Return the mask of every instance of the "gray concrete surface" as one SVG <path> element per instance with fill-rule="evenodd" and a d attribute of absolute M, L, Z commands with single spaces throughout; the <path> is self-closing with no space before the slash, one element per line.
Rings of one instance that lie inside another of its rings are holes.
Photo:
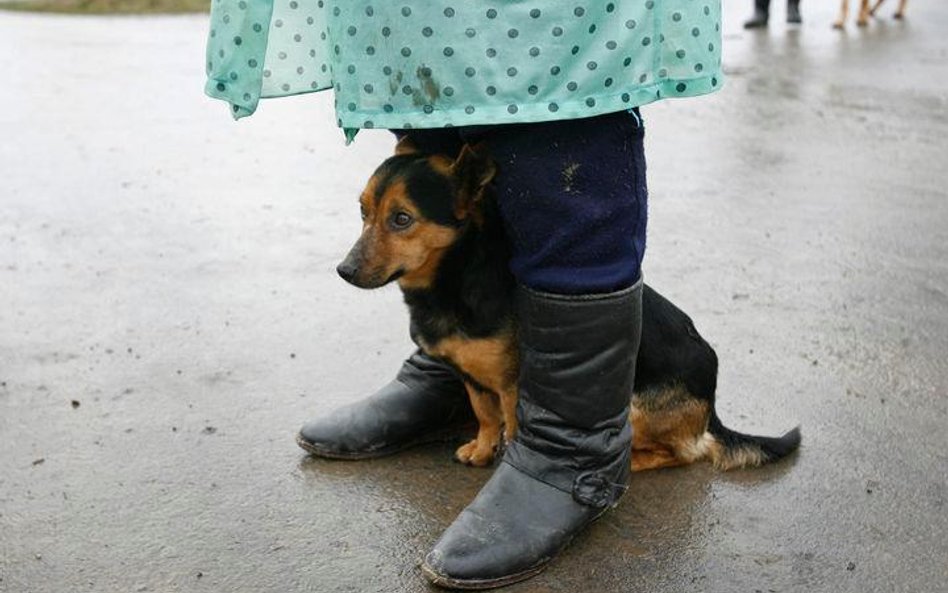
<path fill-rule="evenodd" d="M 266 102 L 255 117 L 233 124 L 225 106 L 201 96 L 205 18 L 77 18 L 0 13 L 0 295 L 0 592 L 247 591 L 427 591 L 415 563 L 490 474 L 451 463 L 451 445 L 430 446 L 384 460 L 349 464 L 308 460 L 292 439 L 304 419 L 360 397 L 387 380 L 410 347 L 398 291 L 360 292 L 338 280 L 332 269 L 359 229 L 356 199 L 362 181 L 392 146 L 386 132 L 365 133 L 348 149 L 333 126 L 329 95 Z M 948 4 L 911 2 L 906 23 L 878 20 L 865 30 L 830 31 L 835 3 L 805 3 L 803 29 L 788 30 L 777 20 L 769 33 L 747 34 L 739 26 L 749 7 L 728 1 L 725 58 L 730 81 L 719 95 L 646 108 L 652 196 L 648 280 L 690 313 L 721 356 L 719 408 L 726 422 L 739 429 L 774 433 L 802 423 L 805 445 L 794 459 L 767 469 L 721 474 L 703 465 L 637 475 L 620 507 L 591 528 L 543 575 L 510 591 L 906 592 L 947 590 L 948 262 Z"/>

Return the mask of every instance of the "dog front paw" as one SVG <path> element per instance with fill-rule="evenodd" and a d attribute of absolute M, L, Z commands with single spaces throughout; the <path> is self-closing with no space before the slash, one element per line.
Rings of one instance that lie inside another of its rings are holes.
<path fill-rule="evenodd" d="M 482 467 L 486 466 L 493 462 L 495 446 L 488 443 L 485 444 L 476 439 L 468 443 L 459 447 L 456 451 L 455 456 L 456 460 L 467 465 Z"/>

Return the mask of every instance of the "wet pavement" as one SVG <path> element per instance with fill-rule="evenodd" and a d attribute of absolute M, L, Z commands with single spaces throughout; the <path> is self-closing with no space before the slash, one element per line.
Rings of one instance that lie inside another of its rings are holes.
<path fill-rule="evenodd" d="M 6 74 L 0 109 L 0 592 L 248 591 L 426 591 L 416 562 L 490 474 L 451 463 L 452 444 L 425 447 L 387 459 L 354 463 L 309 460 L 294 445 L 293 435 L 304 419 L 362 396 L 388 380 L 409 348 L 405 314 L 396 289 L 360 293 L 337 278 L 333 268 L 357 233 L 359 186 L 392 145 L 386 132 L 365 132 L 347 149 L 333 123 L 329 95 L 266 102 L 255 117 L 234 124 L 224 105 L 201 96 L 205 18 L 78 18 L 0 13 L 0 66 Z M 721 359 L 718 409 L 727 425 L 772 434 L 802 423 L 805 445 L 792 460 L 761 470 L 720 473 L 702 465 L 636 475 L 621 506 L 587 531 L 542 575 L 510 592 L 587 591 L 943 591 L 948 577 L 948 397 L 948 37 L 948 4 L 910 2 L 907 21 L 876 20 L 867 30 L 830 31 L 835 4 L 805 3 L 803 29 L 789 30 L 777 19 L 769 33 L 746 33 L 739 27 L 748 7 L 727 2 L 725 56 L 729 82 L 716 96 L 648 106 L 651 210 L 648 281 L 690 313 Z"/>

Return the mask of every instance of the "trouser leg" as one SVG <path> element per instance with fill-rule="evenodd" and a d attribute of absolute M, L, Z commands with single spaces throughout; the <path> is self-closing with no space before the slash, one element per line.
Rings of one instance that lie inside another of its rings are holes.
<path fill-rule="evenodd" d="M 745 28 L 757 28 L 764 27 L 767 25 L 769 17 L 769 10 L 770 0 L 755 0 L 754 7 L 754 12 L 751 18 L 743 24 Z"/>
<path fill-rule="evenodd" d="M 461 133 L 468 139 L 484 139 L 497 163 L 496 191 L 513 250 L 511 268 L 521 284 L 517 297 L 521 362 L 518 405 L 519 430 L 491 479 L 434 546 L 423 564 L 424 573 L 437 585 L 460 588 L 485 588 L 508 584 L 535 575 L 584 527 L 616 503 L 625 489 L 630 470 L 631 428 L 627 418 L 641 328 L 641 293 L 640 266 L 645 247 L 646 193 L 642 132 L 637 117 L 624 113 L 582 120 L 490 129 L 482 133 Z"/>
<path fill-rule="evenodd" d="M 787 22 L 793 24 L 798 24 L 802 23 L 802 19 L 799 7 L 799 0 L 788 0 L 787 7 Z"/>

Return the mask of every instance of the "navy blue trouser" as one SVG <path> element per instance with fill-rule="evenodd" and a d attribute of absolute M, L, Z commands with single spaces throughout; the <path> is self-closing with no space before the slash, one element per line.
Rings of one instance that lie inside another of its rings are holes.
<path fill-rule="evenodd" d="M 643 140 L 644 130 L 637 112 L 621 112 L 583 119 L 510 125 L 401 130 L 394 132 L 400 136 L 407 134 L 420 151 L 457 155 L 463 144 L 485 142 L 498 168 L 494 184 L 512 251 L 511 270 L 520 283 L 539 291 L 561 294 L 608 293 L 628 287 L 638 281 L 645 248 L 647 212 L 647 189 Z"/>

